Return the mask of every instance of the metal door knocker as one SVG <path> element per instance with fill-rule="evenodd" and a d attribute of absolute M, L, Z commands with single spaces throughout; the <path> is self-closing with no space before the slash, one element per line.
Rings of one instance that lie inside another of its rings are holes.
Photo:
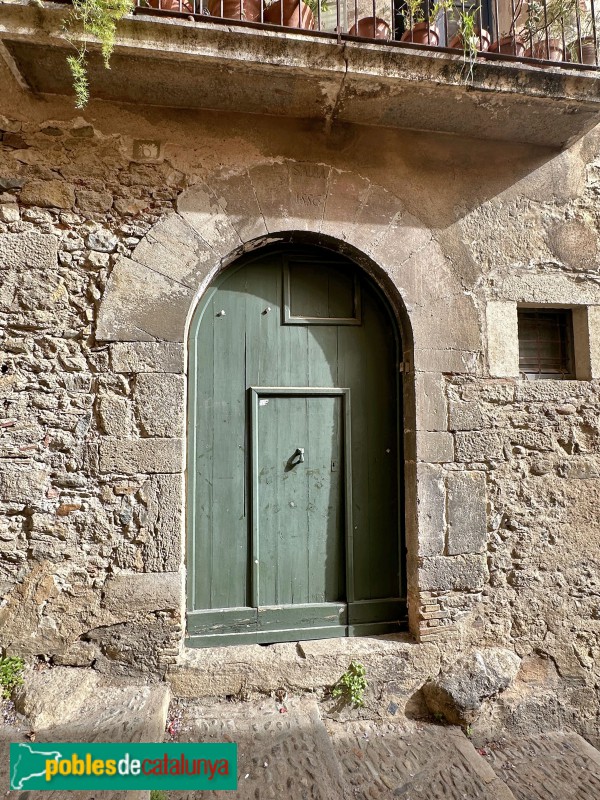
<path fill-rule="evenodd" d="M 288 460 L 286 467 L 286 472 L 292 469 L 298 464 L 304 462 L 304 448 L 297 448 L 293 454 Z"/>

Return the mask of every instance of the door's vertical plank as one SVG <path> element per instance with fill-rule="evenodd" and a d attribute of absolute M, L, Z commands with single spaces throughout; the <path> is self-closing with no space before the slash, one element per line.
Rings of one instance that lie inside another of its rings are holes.
<path fill-rule="evenodd" d="M 338 327 L 333 325 L 328 326 L 310 326 L 306 328 L 307 338 L 308 378 L 307 385 L 313 387 L 338 387 Z"/>
<path fill-rule="evenodd" d="M 213 399 L 212 382 L 204 377 L 213 375 L 213 365 L 214 347 L 212 325 L 213 315 L 213 303 L 209 302 L 194 336 L 190 354 L 191 360 L 189 398 L 190 413 L 188 423 L 190 436 L 193 440 L 190 465 L 193 476 L 190 487 L 193 493 L 188 511 L 188 585 L 191 595 L 189 599 L 191 609 L 210 608 L 210 592 L 211 574 L 207 567 L 212 561 L 213 456 Z"/>
<path fill-rule="evenodd" d="M 365 337 L 363 326 L 352 327 L 338 327 L 338 374 L 340 385 L 350 388 L 352 405 L 351 435 L 352 443 L 351 465 L 352 471 L 352 534 L 353 550 L 346 562 L 353 565 L 353 579 L 348 575 L 347 595 L 349 602 L 357 598 L 361 587 L 369 581 L 368 570 L 369 522 L 370 511 L 369 484 L 369 417 L 378 409 L 369 407 L 365 374 L 366 362 L 370 354 L 365 352 Z"/>
<path fill-rule="evenodd" d="M 214 364 L 213 377 L 214 397 L 213 420 L 214 439 L 213 456 L 213 493 L 219 500 L 213 503 L 213 542 L 211 563 L 211 608 L 243 606 L 247 601 L 247 568 L 248 548 L 244 502 L 245 447 L 245 363 L 244 346 L 246 319 L 245 267 L 232 275 L 225 288 L 221 289 L 214 319 Z"/>
<path fill-rule="evenodd" d="M 368 584 L 362 587 L 362 598 L 394 597 L 399 595 L 398 553 L 397 461 L 396 438 L 395 434 L 397 406 L 395 366 L 395 340 L 386 311 L 371 291 L 366 291 L 366 314 L 364 325 L 370 355 L 365 364 L 365 384 L 368 394 L 367 404 L 370 409 L 368 430 L 369 444 L 369 544 L 366 554 L 369 563 Z"/>
<path fill-rule="evenodd" d="M 342 455 L 343 451 L 341 414 L 342 402 L 341 396 L 329 397 L 308 397 L 307 402 L 309 460 L 307 473 L 309 514 L 307 521 L 307 573 L 309 582 L 308 591 L 309 602 L 335 602 L 344 598 L 343 554 L 344 546 L 343 513 L 343 470 Z"/>
<path fill-rule="evenodd" d="M 246 386 L 277 386 L 277 378 L 280 346 L 281 310 L 281 257 L 270 257 L 249 267 L 247 275 L 247 296 L 246 339 L 245 343 L 246 353 Z"/>

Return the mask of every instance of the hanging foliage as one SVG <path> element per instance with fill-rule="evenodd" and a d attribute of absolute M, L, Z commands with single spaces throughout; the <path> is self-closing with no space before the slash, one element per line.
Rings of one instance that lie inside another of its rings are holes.
<path fill-rule="evenodd" d="M 88 58 L 88 37 L 94 37 L 100 41 L 103 60 L 106 68 L 110 69 L 110 57 L 113 50 L 117 23 L 125 16 L 133 11 L 135 0 L 73 0 L 71 10 L 65 24 L 67 38 L 75 48 L 77 54 L 68 56 L 67 60 L 72 76 L 77 108 L 83 108 L 89 99 Z"/>

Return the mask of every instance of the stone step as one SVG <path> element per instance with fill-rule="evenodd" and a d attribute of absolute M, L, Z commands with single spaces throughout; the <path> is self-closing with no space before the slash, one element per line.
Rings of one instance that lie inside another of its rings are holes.
<path fill-rule="evenodd" d="M 141 685 L 103 676 L 93 670 L 61 667 L 39 671 L 29 670 L 25 676 L 25 683 L 16 696 L 16 709 L 26 717 L 25 728 L 0 727 L 0 794 L 4 795 L 8 790 L 8 753 L 10 741 L 32 741 L 30 737 L 34 731 L 33 742 L 158 742 L 163 741 L 170 696 L 169 689 L 165 684 Z M 134 800 L 149 800 L 149 791 L 135 792 L 96 792 L 98 800 Z M 44 792 L 44 800 L 91 800 L 90 791 Z M 31 796 L 31 791 L 15 792 L 9 795 L 16 800 L 25 800 Z"/>

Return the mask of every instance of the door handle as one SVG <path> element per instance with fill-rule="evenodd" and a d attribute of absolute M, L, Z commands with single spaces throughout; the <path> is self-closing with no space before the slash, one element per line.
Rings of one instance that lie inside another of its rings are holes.
<path fill-rule="evenodd" d="M 296 463 L 303 463 L 304 461 L 304 448 L 297 448 L 292 458 L 295 462 Z"/>

